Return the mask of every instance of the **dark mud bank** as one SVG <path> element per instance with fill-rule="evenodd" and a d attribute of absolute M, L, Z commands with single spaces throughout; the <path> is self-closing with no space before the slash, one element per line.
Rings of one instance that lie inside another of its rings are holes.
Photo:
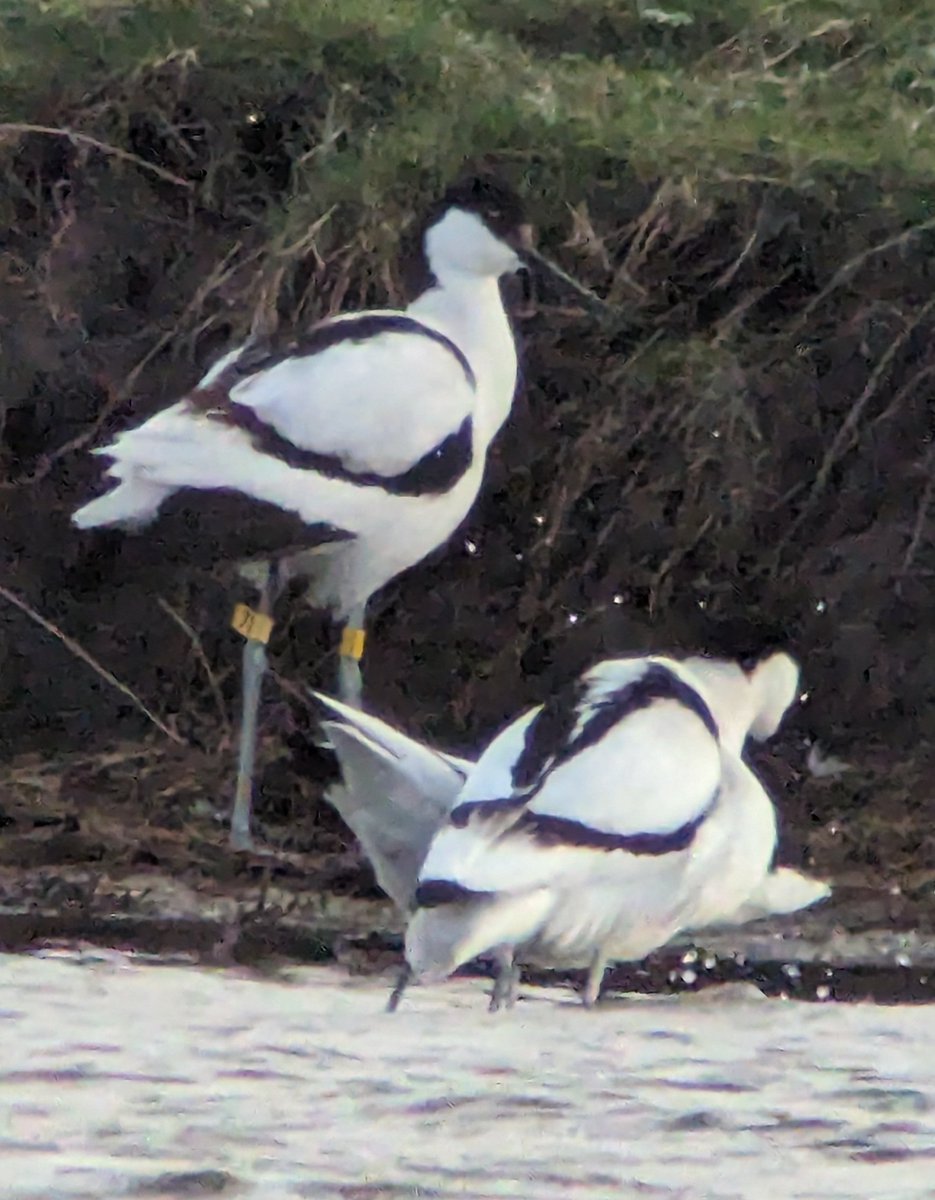
<path fill-rule="evenodd" d="M 703 991 L 720 984 L 750 983 L 769 997 L 820 1002 L 935 1003 L 935 938 L 872 930 L 847 935 L 838 924 L 812 920 L 812 932 L 759 926 L 760 931 L 733 931 L 666 948 L 640 964 L 620 964 L 608 970 L 602 995 L 606 1000 L 629 993 L 662 994 Z M 63 953 L 92 963 L 115 952 L 158 962 L 224 967 L 237 965 L 273 977 L 293 963 L 339 963 L 354 974 L 385 974 L 389 988 L 393 970 L 402 963 L 402 939 L 398 933 L 350 933 L 338 923 L 313 925 L 255 915 L 231 921 L 134 915 L 95 915 L 79 912 L 20 912 L 0 908 L 0 952 Z M 581 987 L 584 976 L 581 972 L 524 970 L 523 985 Z M 484 964 L 472 964 L 458 973 L 467 975 L 488 974 Z M 357 923 L 348 912 L 344 924 L 352 929 Z M 826 925 L 824 936 L 818 933 L 818 924 Z"/>

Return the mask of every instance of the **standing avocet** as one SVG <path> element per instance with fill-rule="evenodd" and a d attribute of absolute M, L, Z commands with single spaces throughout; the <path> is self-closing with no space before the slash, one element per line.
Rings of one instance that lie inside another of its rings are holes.
<path fill-rule="evenodd" d="M 306 577 L 310 603 L 330 610 L 342 624 L 338 693 L 359 705 L 366 604 L 375 591 L 445 542 L 470 510 L 481 485 L 488 447 L 509 413 L 517 381 L 517 350 L 499 289 L 499 277 L 522 268 L 521 251 L 530 239 L 520 201 L 504 184 L 485 176 L 453 185 L 429 215 L 422 245 L 434 283 L 405 310 L 367 310 L 323 321 L 282 352 L 249 345 L 229 353 L 180 401 L 96 451 L 112 459 L 107 473 L 118 485 L 78 510 L 72 518 L 81 529 L 117 526 L 145 545 L 146 558 L 207 564 L 232 557 L 260 590 L 256 611 L 238 605 L 233 624 L 244 636 L 243 703 L 237 788 L 231 824 L 232 845 L 249 847 L 257 716 L 274 603 L 288 579 Z"/>
<path fill-rule="evenodd" d="M 511 723 L 491 744 L 469 776 L 443 828 L 434 837 L 421 867 L 406 937 L 407 968 L 390 1001 L 394 1008 L 408 979 L 440 980 L 474 957 L 490 956 L 500 968 L 492 999 L 493 1009 L 514 1000 L 519 962 L 589 969 L 583 1000 L 593 1005 L 609 961 L 641 959 L 682 931 L 727 919 L 755 894 L 768 874 L 777 837 L 774 805 L 739 754 L 747 731 L 761 740 L 772 735 L 795 696 L 800 671 L 789 655 L 778 653 L 765 660 L 746 679 L 736 666 L 736 686 L 725 688 L 703 660 L 680 661 L 654 656 L 605 660 L 542 705 Z M 746 716 L 740 717 L 740 699 L 747 702 Z"/>
<path fill-rule="evenodd" d="M 443 828 L 477 762 L 436 750 L 410 737 L 379 718 L 320 693 L 314 694 L 330 713 L 322 725 L 339 760 L 342 780 L 329 788 L 326 797 L 356 837 L 381 887 L 404 915 L 411 914 L 420 871 L 434 836 Z M 736 732 L 757 737 L 762 667 L 746 672 L 735 662 L 692 657 L 684 664 L 697 670 L 708 693 L 717 688 L 717 697 L 710 702 L 722 723 L 721 740 L 725 741 L 725 731 L 732 723 Z M 788 867 L 774 867 L 734 912 L 724 911 L 711 919 L 712 924 L 739 924 L 762 917 L 795 912 L 827 898 L 832 890 L 826 883 Z M 762 807 L 765 791 L 751 802 Z"/>

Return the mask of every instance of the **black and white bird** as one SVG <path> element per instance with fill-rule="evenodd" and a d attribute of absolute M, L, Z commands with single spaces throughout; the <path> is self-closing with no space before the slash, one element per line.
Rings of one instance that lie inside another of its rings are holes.
<path fill-rule="evenodd" d="M 494 1010 L 515 999 L 519 963 L 589 968 L 583 1002 L 595 1003 L 608 962 L 640 960 L 680 932 L 726 921 L 754 899 L 769 872 L 776 844 L 776 815 L 771 800 L 740 754 L 747 733 L 760 741 L 772 736 L 796 694 L 800 670 L 788 655 L 777 652 L 746 673 L 738 665 L 650 656 L 605 660 L 542 705 L 519 717 L 496 737 L 470 773 L 442 829 L 433 838 L 419 872 L 406 939 L 407 968 L 390 999 L 393 1008 L 408 980 L 438 981 L 472 958 L 490 957 L 499 967 L 491 1003 Z"/>
<path fill-rule="evenodd" d="M 168 563 L 231 558 L 260 592 L 256 610 L 238 605 L 233 624 L 245 637 L 239 767 L 230 836 L 235 848 L 249 848 L 257 717 L 274 601 L 291 578 L 307 578 L 309 603 L 328 610 L 343 625 L 337 691 L 348 702 L 359 706 L 366 604 L 375 591 L 444 543 L 470 510 L 481 485 L 488 447 L 510 412 L 517 384 L 517 350 L 499 287 L 500 276 L 520 271 L 531 237 L 518 196 L 501 182 L 482 175 L 452 186 L 428 216 L 422 246 L 433 283 L 404 310 L 370 310 L 325 319 L 283 351 L 248 344 L 225 355 L 183 399 L 94 452 L 111 459 L 107 474 L 117 485 L 75 512 L 73 522 L 83 530 L 116 527 Z"/>
<path fill-rule="evenodd" d="M 341 766 L 341 781 L 330 786 L 325 796 L 357 839 L 373 869 L 378 884 L 406 917 L 413 911 L 419 874 L 433 838 L 444 827 L 477 761 L 442 752 L 416 740 L 376 716 L 347 705 L 330 696 L 314 692 L 316 698 L 328 711 L 328 718 L 322 723 Z M 832 894 L 828 884 L 790 867 L 774 867 L 736 910 L 718 915 L 711 924 L 737 925 L 764 917 L 788 914 L 815 904 Z M 721 687 L 722 700 L 716 705 L 721 711 L 733 700 L 738 706 L 734 716 L 738 732 L 744 719 L 752 724 L 757 715 L 751 704 L 752 678 L 735 663 L 709 659 L 691 659 L 708 677 L 708 688 Z"/>

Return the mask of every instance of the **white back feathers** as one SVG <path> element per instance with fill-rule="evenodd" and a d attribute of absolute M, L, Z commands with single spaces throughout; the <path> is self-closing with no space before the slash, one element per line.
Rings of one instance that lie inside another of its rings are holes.
<path fill-rule="evenodd" d="M 789 692 L 791 658 L 754 677 L 706 659 L 696 675 L 690 663 L 654 656 L 604 661 L 540 708 L 511 724 L 485 751 L 425 857 L 416 894 L 417 910 L 407 930 L 406 956 L 414 975 L 436 979 L 476 955 L 491 954 L 507 969 L 516 953 L 522 960 L 591 968 L 585 1000 L 594 1001 L 608 960 L 641 958 L 682 929 L 729 917 L 756 891 L 769 871 L 776 835 L 774 808 L 759 782 L 739 756 L 744 737 L 755 723 L 761 730 L 777 725 L 780 691 Z M 731 727 L 723 738 L 718 718 Z"/>

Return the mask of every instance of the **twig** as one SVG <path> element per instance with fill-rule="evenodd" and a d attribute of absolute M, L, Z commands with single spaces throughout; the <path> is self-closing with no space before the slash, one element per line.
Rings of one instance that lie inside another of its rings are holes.
<path fill-rule="evenodd" d="M 107 393 L 107 398 L 97 415 L 88 428 L 47 454 L 41 456 L 31 472 L 0 481 L 0 491 L 11 490 L 33 485 L 40 482 L 47 477 L 56 462 L 94 439 L 102 426 L 121 401 L 122 396 L 105 378 L 99 377 L 97 382 Z"/>
<path fill-rule="evenodd" d="M 199 311 L 210 294 L 228 280 L 237 269 L 260 255 L 263 251 L 256 251 L 243 262 L 231 264 L 244 245 L 239 239 L 220 260 L 186 305 L 175 324 L 160 337 L 130 371 L 120 388 L 120 396 L 125 399 L 134 388 L 137 378 L 151 361 L 178 336 L 186 319 L 192 314 Z"/>
<path fill-rule="evenodd" d="M 659 591 L 663 583 L 672 570 L 682 562 L 699 544 L 710 529 L 715 519 L 713 513 L 709 513 L 685 545 L 674 545 L 656 572 L 650 584 L 649 591 L 648 612 L 651 617 L 655 615 Z"/>
<path fill-rule="evenodd" d="M 164 332 L 128 373 L 118 389 L 102 376 L 97 380 L 107 393 L 108 397 L 89 427 L 48 454 L 42 456 L 32 471 L 7 480 L 0 480 L 0 491 L 35 485 L 45 479 L 58 461 L 91 442 L 114 411 L 130 394 L 141 372 L 178 334 L 186 318 L 201 306 L 213 288 L 220 286 L 237 268 L 228 266 L 232 257 L 240 251 L 242 244 L 239 240 L 220 261 L 206 281 L 195 293 L 172 328 Z"/>
<path fill-rule="evenodd" d="M 194 190 L 194 184 L 155 164 L 151 163 L 132 153 L 119 147 L 103 142 L 94 137 L 71 129 L 26 123 L 0 123 L 0 138 L 12 135 L 35 134 L 63 138 L 77 144 L 85 145 L 127 162 L 131 162 L 142 169 L 151 173 L 188 191 Z"/>
<path fill-rule="evenodd" d="M 269 667 L 268 672 L 271 677 L 282 690 L 292 698 L 296 700 L 306 709 L 320 719 L 321 710 L 311 699 L 307 688 L 300 687 L 273 667 Z"/>
<path fill-rule="evenodd" d="M 902 404 L 905 399 L 914 392 L 921 382 L 935 374 L 935 363 L 929 363 L 913 375 L 896 393 L 886 409 L 875 418 L 872 423 L 873 427 L 882 424 L 891 418 Z"/>
<path fill-rule="evenodd" d="M 271 270 L 264 268 L 259 274 L 259 282 L 255 289 L 258 295 L 251 320 L 250 331 L 251 336 L 261 339 L 271 338 L 276 334 L 279 323 L 277 305 L 287 271 L 292 268 L 299 258 L 310 253 L 314 255 L 316 263 L 321 263 L 321 257 L 317 249 L 316 239 L 338 208 L 333 205 L 321 215 L 299 238 L 288 244 L 275 247 L 267 255 L 274 265 Z"/>
<path fill-rule="evenodd" d="M 71 653 L 84 662 L 104 680 L 119 691 L 164 734 L 177 745 L 186 745 L 185 741 L 149 709 L 131 689 L 105 668 L 77 642 L 40 614 L 13 592 L 0 584 L 0 596 L 60 641 Z"/>
<path fill-rule="evenodd" d="M 830 281 L 804 308 L 799 318 L 791 328 L 789 336 L 794 336 L 800 331 L 816 308 L 843 284 L 852 278 L 860 267 L 873 257 L 893 249 L 904 246 L 923 233 L 935 229 L 935 217 L 925 221 L 862 251 L 850 259 L 837 270 Z"/>
<path fill-rule="evenodd" d="M 935 442 L 929 448 L 925 456 L 923 470 L 926 477 L 926 483 L 920 499 L 911 537 L 898 573 L 899 579 L 896 586 L 897 596 L 902 594 L 902 579 L 909 575 L 914 560 L 922 541 L 926 524 L 935 494 L 935 477 L 932 473 L 933 464 L 935 464 Z"/>
<path fill-rule="evenodd" d="M 196 656 L 206 675 L 225 734 L 229 738 L 233 731 L 219 683 L 206 654 L 200 636 L 178 611 L 161 596 L 157 600 L 159 606 L 179 627 L 189 638 Z"/>
<path fill-rule="evenodd" d="M 772 556 L 773 564 L 778 563 L 781 553 L 802 526 L 826 487 L 833 468 L 856 434 L 856 429 L 869 402 L 876 393 L 881 380 L 891 366 L 896 356 L 913 332 L 935 308 L 935 298 L 931 298 L 919 311 L 912 321 L 901 332 L 882 355 L 863 390 L 849 411 L 822 460 L 803 505 L 789 525 Z"/>
<path fill-rule="evenodd" d="M 559 266 L 550 258 L 533 249 L 527 249 L 522 252 L 524 256 L 558 279 L 582 299 L 587 309 L 593 312 L 598 318 L 619 317 L 621 312 L 618 307 L 607 302 Z"/>

